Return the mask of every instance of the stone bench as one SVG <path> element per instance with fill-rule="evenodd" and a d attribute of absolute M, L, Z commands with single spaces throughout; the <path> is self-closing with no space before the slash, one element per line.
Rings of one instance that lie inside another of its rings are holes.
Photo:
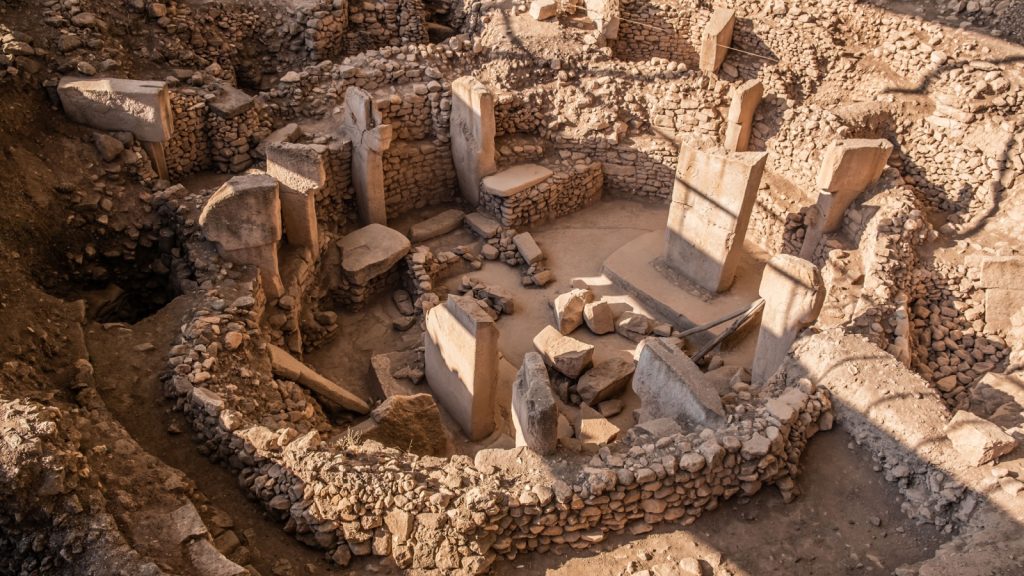
<path fill-rule="evenodd" d="M 494 217 L 504 226 L 518 226 L 531 224 L 566 215 L 585 207 L 600 198 L 603 185 L 602 164 L 595 162 L 589 164 L 557 165 L 552 168 L 530 163 L 515 165 L 482 179 L 479 210 Z"/>
<path fill-rule="evenodd" d="M 380 224 L 370 224 L 343 237 L 337 244 L 341 254 L 342 284 L 343 300 L 353 304 L 363 303 L 368 296 L 381 290 L 387 286 L 389 275 L 410 250 L 411 244 L 407 237 L 396 230 Z"/>

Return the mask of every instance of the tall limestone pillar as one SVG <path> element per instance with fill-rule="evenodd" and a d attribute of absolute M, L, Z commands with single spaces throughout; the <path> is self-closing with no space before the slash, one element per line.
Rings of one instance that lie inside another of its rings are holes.
<path fill-rule="evenodd" d="M 484 177 L 496 172 L 495 149 L 495 124 L 493 96 L 486 86 L 471 76 L 463 76 L 452 82 L 452 107 L 450 127 L 452 153 L 460 190 L 464 199 L 474 205 L 479 201 L 481 181 Z"/>
<path fill-rule="evenodd" d="M 342 131 L 352 140 L 352 180 L 355 191 L 360 220 L 365 224 L 387 224 L 386 201 L 384 184 L 383 153 L 390 147 L 392 136 L 391 125 L 382 124 L 382 116 L 373 104 L 371 95 L 364 90 L 356 87 L 350 87 L 346 93 L 345 102 L 346 113 Z"/>

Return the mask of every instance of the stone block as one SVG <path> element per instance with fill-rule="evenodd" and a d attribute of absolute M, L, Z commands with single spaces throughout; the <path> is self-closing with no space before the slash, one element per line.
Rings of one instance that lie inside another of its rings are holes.
<path fill-rule="evenodd" d="M 411 248 L 411 243 L 404 235 L 397 231 L 380 224 L 370 224 L 343 237 L 338 243 L 342 257 L 342 269 L 348 279 L 356 285 L 366 285 L 373 279 L 387 272 L 404 258 Z"/>
<path fill-rule="evenodd" d="M 601 301 L 587 303 L 584 307 L 583 318 L 589 330 L 596 335 L 603 335 L 615 331 L 615 318 L 611 307 L 607 302 Z"/>
<path fill-rule="evenodd" d="M 971 413 L 962 410 L 957 412 L 947 425 L 944 431 L 954 447 L 971 465 L 979 466 L 1014 451 L 1017 441 L 998 426 Z"/>
<path fill-rule="evenodd" d="M 211 111 L 221 117 L 226 119 L 230 119 L 243 114 L 253 108 L 253 98 L 241 90 L 232 86 L 225 84 L 218 84 L 219 92 L 214 99 L 210 100 L 208 105 Z"/>
<path fill-rule="evenodd" d="M 452 447 L 447 428 L 443 424 L 440 411 L 436 402 L 430 394 L 421 393 L 413 395 L 392 396 L 386 399 L 370 413 L 370 418 L 356 427 L 362 432 L 363 438 L 379 441 L 383 444 L 419 455 L 445 457 L 451 455 Z"/>
<path fill-rule="evenodd" d="M 1024 290 L 997 288 L 987 288 L 984 294 L 986 330 L 1005 333 L 1012 328 L 1011 320 L 1013 315 L 1024 308 Z"/>
<path fill-rule="evenodd" d="M 423 242 L 430 239 L 438 237 L 451 232 L 460 227 L 465 217 L 465 213 L 460 210 L 454 209 L 448 209 L 432 217 L 412 225 L 409 236 L 411 241 L 415 243 Z"/>
<path fill-rule="evenodd" d="M 583 317 L 585 305 L 593 300 L 593 294 L 590 290 L 582 289 L 575 289 L 555 297 L 553 304 L 556 325 L 561 334 L 566 335 L 570 334 L 583 324 Z"/>
<path fill-rule="evenodd" d="M 1024 290 L 1024 257 L 1018 256 L 1010 256 L 1008 257 L 988 257 L 980 260 L 980 279 L 979 286 L 983 288 L 997 288 L 1017 290 Z"/>
<path fill-rule="evenodd" d="M 577 378 L 588 368 L 592 365 L 594 349 L 593 345 L 587 344 L 571 337 L 563 335 L 555 327 L 547 326 L 533 338 L 533 344 L 545 359 L 548 364 L 564 375 L 571 378 Z"/>
<path fill-rule="evenodd" d="M 702 33 L 701 48 L 699 60 L 699 69 L 706 73 L 716 73 L 719 69 L 727 56 L 728 50 L 731 47 L 735 23 L 735 13 L 732 9 L 718 8 L 713 13 L 708 23 Z"/>
<path fill-rule="evenodd" d="M 109 78 L 88 79 L 71 77 L 62 77 L 58 85 L 57 91 L 66 114 L 76 122 L 100 129 L 111 131 L 128 131 L 144 142 L 167 142 L 173 133 L 173 112 L 166 83 L 161 81 L 145 81 Z"/>
<path fill-rule="evenodd" d="M 615 440 L 621 432 L 621 429 L 587 404 L 580 405 L 579 420 L 576 426 L 577 432 L 577 437 L 584 445 L 603 446 Z"/>
<path fill-rule="evenodd" d="M 727 118 L 727 125 L 724 146 L 727 150 L 739 152 L 743 152 L 748 150 L 755 112 L 763 97 L 764 89 L 762 82 L 757 79 L 753 79 L 733 89 L 731 104 Z"/>
<path fill-rule="evenodd" d="M 536 20 L 541 21 L 555 17 L 557 12 L 557 5 L 555 0 L 534 0 L 530 3 L 529 14 Z"/>
<path fill-rule="evenodd" d="M 711 292 L 723 292 L 732 284 L 767 157 L 765 152 L 729 152 L 721 149 L 704 151 L 684 142 L 680 148 L 675 184 L 668 218 L 665 262 L 670 267 Z"/>
<path fill-rule="evenodd" d="M 660 418 L 669 418 L 694 426 L 714 426 L 722 422 L 725 414 L 720 398 L 714 388 L 706 380 L 703 374 L 687 355 L 668 339 L 658 338 L 649 338 L 644 340 L 632 382 L 633 389 L 641 401 L 641 421 Z"/>
<path fill-rule="evenodd" d="M 493 411 L 494 396 L 498 375 L 498 330 L 492 318 L 472 299 L 451 295 L 443 305 L 433 307 L 426 315 L 426 329 L 424 334 L 425 356 L 425 370 L 428 384 L 441 404 L 458 423 L 471 441 L 481 440 L 489 435 L 495 426 Z"/>
<path fill-rule="evenodd" d="M 592 406 L 596 406 L 603 401 L 621 394 L 630 382 L 635 370 L 635 364 L 631 359 L 629 360 L 616 356 L 599 363 L 582 375 L 577 384 L 577 391 L 584 402 Z"/>
<path fill-rule="evenodd" d="M 233 177 L 220 187 L 208 200 L 201 213 L 199 221 L 205 237 L 225 250 L 235 250 L 273 244 L 279 241 L 282 233 L 281 212 L 278 182 L 266 174 L 247 174 Z"/>
<path fill-rule="evenodd" d="M 825 300 L 825 287 L 820 271 L 814 264 L 796 256 L 781 254 L 772 258 L 765 267 L 758 292 L 765 301 L 751 374 L 751 384 L 761 385 L 776 372 L 786 358 L 793 343 L 801 332 L 816 321 Z"/>
<path fill-rule="evenodd" d="M 558 410 L 548 377 L 547 368 L 542 357 L 535 352 L 527 352 L 513 385 L 511 406 L 514 426 L 516 431 L 516 446 L 526 446 L 541 454 L 549 454 L 555 451 L 557 443 Z"/>
<path fill-rule="evenodd" d="M 513 242 L 521 256 L 529 264 L 534 264 L 543 259 L 544 256 L 542 251 L 532 236 L 529 232 L 523 232 L 513 236 Z"/>

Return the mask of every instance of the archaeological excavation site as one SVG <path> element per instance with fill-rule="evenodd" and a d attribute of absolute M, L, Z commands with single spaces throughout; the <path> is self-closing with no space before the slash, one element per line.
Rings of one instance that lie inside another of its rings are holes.
<path fill-rule="evenodd" d="M 759 576 L 769 575 L 1024 576 L 1024 0 L 0 0 L 0 576 L 301 576 L 362 575 Z"/>

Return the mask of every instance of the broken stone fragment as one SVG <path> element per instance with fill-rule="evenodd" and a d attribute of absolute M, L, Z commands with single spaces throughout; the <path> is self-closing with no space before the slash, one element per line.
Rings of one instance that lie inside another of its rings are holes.
<path fill-rule="evenodd" d="M 560 332 L 565 335 L 570 334 L 583 324 L 584 306 L 593 300 L 593 294 L 589 290 L 575 289 L 569 292 L 559 295 L 554 301 L 553 305 L 557 325 Z"/>
<path fill-rule="evenodd" d="M 665 417 L 695 426 L 701 425 L 714 426 L 721 422 L 725 415 L 721 400 L 713 386 L 705 379 L 703 374 L 684 352 L 669 344 L 670 339 L 658 338 L 649 338 L 644 340 L 632 382 L 633 391 L 641 398 L 641 421 Z"/>
<path fill-rule="evenodd" d="M 533 338 L 534 347 L 544 356 L 547 363 L 552 366 L 559 372 L 571 378 L 577 378 L 588 368 L 592 365 L 594 346 L 562 334 L 552 326 L 547 326 Z"/>
<path fill-rule="evenodd" d="M 598 412 L 586 404 L 580 406 L 580 418 L 577 428 L 578 433 L 577 436 L 584 445 L 591 445 L 602 446 L 616 439 L 621 431 L 621 429 L 604 417 Z"/>
<path fill-rule="evenodd" d="M 557 5 L 555 0 L 533 0 L 530 5 L 529 12 L 530 16 L 539 21 L 545 20 L 555 17 L 557 10 Z"/>
<path fill-rule="evenodd" d="M 522 258 L 529 264 L 534 264 L 540 261 L 544 257 L 542 251 L 532 236 L 529 232 L 523 232 L 513 237 L 513 242 Z"/>
<path fill-rule="evenodd" d="M 444 457 L 451 454 L 451 442 L 447 430 L 442 422 L 439 408 L 430 394 L 423 394 L 390 396 L 372 411 L 369 419 L 354 427 L 366 439 L 376 440 L 382 444 L 421 455 Z"/>
<path fill-rule="evenodd" d="M 633 312 L 624 312 L 615 324 L 615 331 L 620 335 L 635 342 L 642 340 L 651 333 L 652 320 L 648 317 L 642 314 Z"/>
<path fill-rule="evenodd" d="M 596 406 L 603 401 L 618 395 L 624 391 L 627 384 L 631 381 L 635 368 L 634 361 L 615 356 L 597 364 L 581 377 L 577 385 L 577 391 L 584 402 L 592 406 Z"/>
<path fill-rule="evenodd" d="M 406 256 L 412 246 L 407 238 L 397 231 L 380 224 L 370 224 L 343 237 L 338 243 L 342 256 L 342 267 L 346 276 L 351 282 L 362 286 L 367 285 L 369 281 L 385 273 Z"/>
<path fill-rule="evenodd" d="M 470 229 L 474 233 L 485 240 L 492 238 L 498 235 L 501 228 L 500 224 L 490 217 L 479 212 L 473 212 L 465 215 L 464 222 Z"/>
<path fill-rule="evenodd" d="M 602 335 L 610 333 L 615 330 L 615 321 L 613 312 L 610 305 L 606 302 L 602 301 L 588 302 L 584 307 L 583 316 L 585 322 L 589 330 L 597 335 Z"/>
<path fill-rule="evenodd" d="M 526 446 L 543 455 L 553 453 L 557 446 L 558 411 L 548 376 L 547 368 L 541 355 L 534 352 L 527 352 L 513 384 L 511 405 L 514 425 L 516 433 L 516 446 Z"/>
<path fill-rule="evenodd" d="M 286 351 L 269 343 L 268 346 L 273 374 L 294 381 L 316 393 L 326 400 L 348 410 L 362 414 L 367 414 L 370 410 L 369 404 L 355 394 L 322 376 L 311 368 L 292 356 Z"/>
<path fill-rule="evenodd" d="M 1012 452 L 1017 444 L 1016 440 L 996 425 L 969 412 L 962 411 L 957 412 L 946 426 L 945 432 L 955 449 L 972 465 L 978 466 Z"/>

